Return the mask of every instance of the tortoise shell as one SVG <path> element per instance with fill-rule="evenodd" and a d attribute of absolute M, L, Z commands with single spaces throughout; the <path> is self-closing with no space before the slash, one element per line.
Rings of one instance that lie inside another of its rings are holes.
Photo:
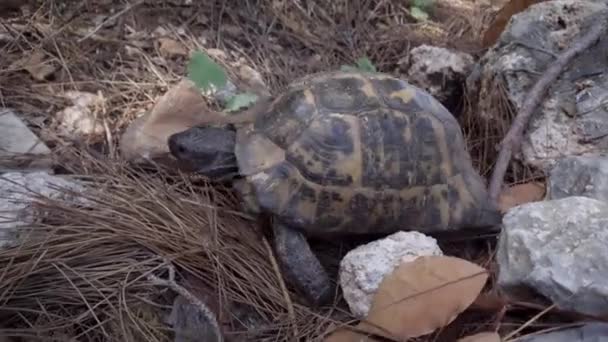
<path fill-rule="evenodd" d="M 425 91 L 404 81 L 385 74 L 357 72 L 334 72 L 305 77 L 293 83 L 269 105 L 268 110 L 237 131 L 236 155 L 241 174 L 246 178 L 260 209 L 273 214 L 281 221 L 310 235 L 386 233 L 407 229 L 429 232 L 487 225 L 488 210 L 495 221 L 499 212 L 491 205 L 482 178 L 474 169 L 458 122 L 444 106 Z"/>

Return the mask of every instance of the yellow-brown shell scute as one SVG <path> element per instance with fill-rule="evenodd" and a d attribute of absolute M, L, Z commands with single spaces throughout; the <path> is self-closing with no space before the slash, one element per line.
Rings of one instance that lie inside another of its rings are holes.
<path fill-rule="evenodd" d="M 285 223 L 304 230 L 311 234 L 325 235 L 333 233 L 382 233 L 410 227 L 428 231 L 456 228 L 465 224 L 475 225 L 480 208 L 486 207 L 487 194 L 481 178 L 473 169 L 458 122 L 440 103 L 424 91 L 401 80 L 382 74 L 347 72 L 337 72 L 324 75 L 313 75 L 293 83 L 284 94 L 274 101 L 267 114 L 260 117 L 248 129 L 250 138 L 244 135 L 238 141 L 238 145 L 257 145 L 259 150 L 240 148 L 241 154 L 236 153 L 242 168 L 251 165 L 267 165 L 247 174 L 255 189 L 260 206 L 276 215 Z M 261 137 L 269 140 L 265 145 L 259 141 Z M 268 159 L 272 162 L 254 162 Z"/>

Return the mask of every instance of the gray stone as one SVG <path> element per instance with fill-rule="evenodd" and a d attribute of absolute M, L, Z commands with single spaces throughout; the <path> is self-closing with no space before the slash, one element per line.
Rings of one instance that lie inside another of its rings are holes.
<path fill-rule="evenodd" d="M 57 189 L 65 188 L 75 191 L 82 192 L 83 188 L 80 184 L 62 177 L 53 175 L 42 171 L 26 173 L 11 172 L 0 175 L 0 248 L 13 247 L 19 243 L 21 235 L 21 228 L 30 224 L 35 220 L 35 214 L 31 207 L 33 196 L 41 195 L 48 198 L 63 200 L 74 200 L 73 203 L 81 205 L 86 205 L 88 201 L 80 200 L 76 200 L 67 194 Z"/>
<path fill-rule="evenodd" d="M 366 316 L 371 306 L 372 300 L 383 278 L 390 273 L 402 262 L 414 261 L 418 256 L 443 255 L 435 239 L 414 231 L 407 232 L 401 231 L 353 249 L 346 254 L 340 263 L 339 280 L 345 298 L 353 315 L 360 317 Z"/>
<path fill-rule="evenodd" d="M 504 290 L 515 294 L 522 289 L 531 288 L 554 302 L 559 308 L 595 315 L 608 315 L 608 284 L 606 276 L 608 272 L 608 209 L 608 203 L 586 197 L 572 196 L 561 199 L 524 204 L 513 208 L 507 212 L 503 219 L 503 229 L 499 238 L 497 257 L 499 266 L 498 283 Z"/>
<path fill-rule="evenodd" d="M 411 50 L 409 58 L 409 66 L 407 72 L 408 81 L 426 90 L 437 99 L 452 112 L 459 105 L 462 98 L 463 88 L 466 78 L 471 71 L 474 63 L 473 57 L 465 53 L 450 50 L 445 48 L 426 45 L 421 45 Z"/>
<path fill-rule="evenodd" d="M 519 340 L 521 342 L 608 342 L 608 324 L 604 323 L 594 322 L 592 323 L 588 323 L 580 327 L 572 328 L 526 337 Z"/>
<path fill-rule="evenodd" d="M 50 171 L 51 163 L 49 148 L 27 127 L 14 111 L 6 108 L 0 108 L 0 158 L 2 158 L 2 162 L 0 162 L 0 172 L 21 171 Z M 41 157 L 33 160 L 20 158 L 24 153 Z M 10 163 L 9 159 L 14 159 Z"/>
<path fill-rule="evenodd" d="M 474 111 L 488 126 L 505 125 L 510 114 L 504 110 L 499 110 L 507 101 L 513 105 L 515 111 L 519 111 L 539 76 L 556 57 L 579 39 L 595 21 L 605 19 L 608 9 L 605 1 L 601 2 L 570 0 L 557 0 L 538 3 L 513 16 L 495 46 L 488 50 L 479 63 L 479 85 L 471 86 L 472 92 L 479 88 L 478 98 L 474 103 Z M 608 55 L 608 37 L 604 34 L 598 42 L 575 58 L 552 84 L 531 118 L 522 142 L 522 152 L 515 156 L 531 166 L 547 170 L 563 156 L 576 155 L 599 154 L 608 149 L 608 108 L 605 104 L 608 97 L 608 60 L 596 57 Z"/>
<path fill-rule="evenodd" d="M 548 183 L 548 199 L 558 199 L 573 196 L 584 196 L 608 202 L 608 157 L 582 156 L 575 156 L 573 157 L 567 157 L 557 161 L 550 173 Z"/>

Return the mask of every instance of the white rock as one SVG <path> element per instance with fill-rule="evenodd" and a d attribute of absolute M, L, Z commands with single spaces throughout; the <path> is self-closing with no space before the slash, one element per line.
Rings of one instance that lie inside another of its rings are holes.
<path fill-rule="evenodd" d="M 608 315 L 608 280 L 608 203 L 587 197 L 573 196 L 561 199 L 523 204 L 508 211 L 503 220 L 504 227 L 499 238 L 497 257 L 499 267 L 498 284 L 505 290 L 514 294 L 521 288 L 531 288 L 553 301 L 559 308 L 595 315 Z"/>
<path fill-rule="evenodd" d="M 0 108 L 0 158 L 8 158 L 17 157 L 22 154 L 40 155 L 40 157 L 28 164 L 18 163 L 20 164 L 10 165 L 6 162 L 0 163 L 0 172 L 18 171 L 50 171 L 51 166 L 50 151 L 48 147 L 34 134 L 12 110 Z"/>
<path fill-rule="evenodd" d="M 77 91 L 68 91 L 63 95 L 72 101 L 73 105 L 65 108 L 56 114 L 57 118 L 60 122 L 60 127 L 64 134 L 73 138 L 77 138 L 81 136 L 92 135 L 99 135 L 104 133 L 104 128 L 102 120 L 98 116 L 100 112 L 96 107 L 101 108 L 103 99 L 95 94 Z"/>
<path fill-rule="evenodd" d="M 358 317 L 364 317 L 369 311 L 373 297 L 384 277 L 389 274 L 402 262 L 414 261 L 418 256 L 443 255 L 435 239 L 418 232 L 412 231 L 408 232 L 402 231 L 358 247 L 348 252 L 342 260 L 340 265 L 339 278 L 344 297 L 354 315 Z"/>
<path fill-rule="evenodd" d="M 467 77 L 472 70 L 474 62 L 473 57 L 465 53 L 450 50 L 445 48 L 426 45 L 421 45 L 411 50 L 409 61 L 409 67 L 407 73 L 408 81 L 426 90 L 437 99 L 452 112 L 460 102 L 463 92 L 463 86 Z"/>
<path fill-rule="evenodd" d="M 32 196 L 41 195 L 48 198 L 64 200 L 73 200 L 55 188 L 66 188 L 75 191 L 82 192 L 83 188 L 80 184 L 62 177 L 49 174 L 45 172 L 34 172 L 28 173 L 10 172 L 0 175 L 0 248 L 4 248 L 16 245 L 20 241 L 19 228 L 32 223 L 35 218 L 34 213 L 31 207 L 32 201 Z M 74 204 L 86 204 L 88 201 L 80 200 L 75 200 Z"/>

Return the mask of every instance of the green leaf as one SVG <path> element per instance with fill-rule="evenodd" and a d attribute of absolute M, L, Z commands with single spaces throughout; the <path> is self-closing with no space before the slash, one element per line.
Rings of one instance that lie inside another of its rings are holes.
<path fill-rule="evenodd" d="M 224 87 L 227 82 L 227 77 L 222 67 L 216 63 L 207 55 L 201 52 L 197 51 L 193 55 L 187 66 L 188 72 L 188 78 L 194 82 L 196 86 L 205 91 L 215 91 Z"/>
<path fill-rule="evenodd" d="M 371 72 L 375 72 L 377 71 L 375 67 L 369 59 L 370 58 L 364 57 L 362 57 L 357 60 L 357 65 L 358 69 L 365 71 Z"/>
<path fill-rule="evenodd" d="M 347 72 L 354 71 L 358 71 L 377 72 L 376 68 L 375 67 L 369 59 L 370 58 L 364 57 L 362 57 L 356 60 L 356 66 L 348 65 L 341 65 L 340 70 L 343 71 Z"/>
<path fill-rule="evenodd" d="M 410 13 L 414 18 L 418 20 L 423 21 L 427 20 L 429 16 L 428 15 L 427 13 L 418 7 L 411 7 L 410 9 Z"/>
<path fill-rule="evenodd" d="M 357 68 L 349 65 L 341 65 L 340 70 L 346 72 L 355 71 L 359 70 Z"/>
<path fill-rule="evenodd" d="M 225 110 L 227 112 L 233 112 L 237 111 L 242 108 L 246 108 L 257 101 L 258 97 L 257 95 L 250 93 L 240 93 L 242 94 L 237 94 L 231 97 L 227 102 Z"/>
<path fill-rule="evenodd" d="M 415 7 L 426 12 L 431 8 L 434 3 L 434 0 L 415 0 L 411 1 L 413 2 L 411 7 Z"/>

